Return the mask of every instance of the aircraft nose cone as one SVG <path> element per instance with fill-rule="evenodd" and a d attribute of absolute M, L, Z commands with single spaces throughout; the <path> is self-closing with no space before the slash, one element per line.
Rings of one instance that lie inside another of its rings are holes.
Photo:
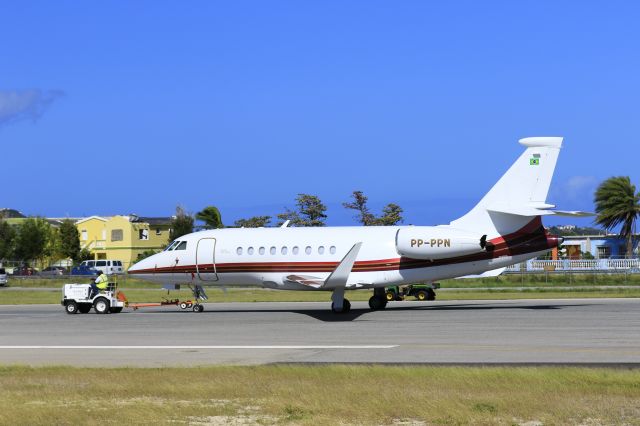
<path fill-rule="evenodd" d="M 128 273 L 131 274 L 139 273 L 140 272 L 150 268 L 150 263 L 148 258 L 143 260 L 142 260 L 134 264 L 128 269 Z"/>

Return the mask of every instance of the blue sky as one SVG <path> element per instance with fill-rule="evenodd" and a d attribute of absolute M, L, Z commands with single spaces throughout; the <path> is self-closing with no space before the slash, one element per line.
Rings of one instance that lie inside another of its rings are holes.
<path fill-rule="evenodd" d="M 640 3 L 568 1 L 504 2 L 347 1 L 303 2 L 26 2 L 5 2 L 0 6 L 2 47 L 0 57 L 0 145 L 2 184 L 0 207 L 14 207 L 26 213 L 52 216 L 109 214 L 170 215 L 179 203 L 193 213 L 208 205 L 218 205 L 227 224 L 240 217 L 281 212 L 301 192 L 318 195 L 329 207 L 329 225 L 353 224 L 352 213 L 340 207 L 354 190 L 364 190 L 374 211 L 393 201 L 405 208 L 405 223 L 428 224 L 447 223 L 471 208 L 520 154 L 519 137 L 557 135 L 566 137 L 549 199 L 561 208 L 592 210 L 592 194 L 599 181 L 613 175 L 628 175 L 639 185 L 638 152 L 640 85 Z"/>

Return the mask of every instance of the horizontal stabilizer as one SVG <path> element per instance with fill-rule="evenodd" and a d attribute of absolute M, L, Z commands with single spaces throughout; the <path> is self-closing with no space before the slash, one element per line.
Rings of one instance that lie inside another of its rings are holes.
<path fill-rule="evenodd" d="M 586 217 L 595 216 L 596 214 L 592 212 L 576 211 L 565 211 L 555 210 L 554 209 L 553 214 L 558 216 L 577 217 Z"/>
<path fill-rule="evenodd" d="M 559 216 L 582 217 L 594 216 L 596 214 L 582 211 L 572 211 L 552 210 L 548 208 L 530 206 L 513 207 L 506 207 L 496 206 L 487 208 L 487 211 L 497 213 L 507 214 L 530 217 L 539 216 L 547 216 L 554 215 Z"/>

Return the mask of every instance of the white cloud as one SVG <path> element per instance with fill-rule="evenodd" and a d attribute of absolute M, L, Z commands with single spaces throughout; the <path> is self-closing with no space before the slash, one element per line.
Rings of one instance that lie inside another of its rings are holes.
<path fill-rule="evenodd" d="M 56 100 L 64 96 L 64 92 L 56 90 L 51 90 L 29 89 L 31 90 L 11 91 L 0 91 L 0 126 L 24 120 L 30 120 L 35 121 L 40 118 L 49 106 Z"/>
<path fill-rule="evenodd" d="M 566 195 L 571 198 L 575 198 L 584 195 L 587 191 L 592 195 L 598 183 L 597 177 L 591 176 L 573 176 L 567 180 L 563 186 Z"/>
<path fill-rule="evenodd" d="M 550 195 L 550 199 L 562 209 L 592 209 L 594 193 L 599 182 L 597 178 L 593 176 L 573 176 L 564 181 L 554 186 Z"/>

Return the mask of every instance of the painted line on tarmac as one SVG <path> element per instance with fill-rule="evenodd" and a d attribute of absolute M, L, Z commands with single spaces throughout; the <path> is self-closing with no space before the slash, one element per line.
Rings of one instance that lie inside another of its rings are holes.
<path fill-rule="evenodd" d="M 23 345 L 12 345 L 10 346 L 0 346 L 0 350 L 10 350 L 14 349 L 21 350 L 36 350 L 65 349 L 75 350 L 76 349 L 87 349 L 130 350 L 141 349 L 145 350 L 156 349 L 168 350 L 193 349 L 209 349 L 213 350 L 236 349 L 339 349 L 390 349 L 398 347 L 400 345 L 183 345 L 159 345 L 161 346 L 147 345 L 143 346 L 131 345 L 122 346 L 118 345 Z"/>

